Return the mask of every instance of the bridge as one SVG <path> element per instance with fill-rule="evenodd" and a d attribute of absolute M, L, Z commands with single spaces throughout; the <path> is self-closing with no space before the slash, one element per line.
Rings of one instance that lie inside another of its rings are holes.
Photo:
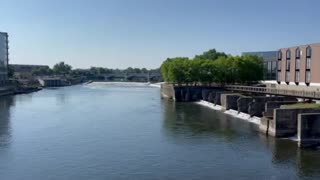
<path fill-rule="evenodd" d="M 113 74 L 108 74 L 104 76 L 104 80 L 107 81 L 111 81 L 130 82 L 159 82 L 163 81 L 163 79 L 161 73 L 115 73 Z"/>
<path fill-rule="evenodd" d="M 233 91 L 242 92 L 254 93 L 271 95 L 284 96 L 288 96 L 300 98 L 311 99 L 315 99 L 320 100 L 320 92 L 312 91 L 291 90 L 272 88 L 263 87 L 245 86 L 231 85 L 227 85 L 223 87 L 227 90 Z"/>

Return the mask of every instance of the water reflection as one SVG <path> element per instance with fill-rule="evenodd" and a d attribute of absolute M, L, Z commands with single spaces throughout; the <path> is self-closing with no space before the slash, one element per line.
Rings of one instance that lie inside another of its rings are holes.
<path fill-rule="evenodd" d="M 163 101 L 164 115 L 163 128 L 168 140 L 177 143 L 181 142 L 184 139 L 196 139 L 193 143 L 204 142 L 208 143 L 208 140 L 219 139 L 221 140 L 217 143 L 223 144 L 227 143 L 232 144 L 237 144 L 237 146 L 243 146 L 239 149 L 247 149 L 258 148 L 252 151 L 259 151 L 266 152 L 265 157 L 274 167 L 287 173 L 291 172 L 296 175 L 283 175 L 283 177 L 288 178 L 297 177 L 310 179 L 311 178 L 320 176 L 320 151 L 310 150 L 302 150 L 297 147 L 297 142 L 286 139 L 276 139 L 272 137 L 268 137 L 263 134 L 257 132 L 257 126 L 254 125 L 213 110 L 191 103 L 176 103 Z M 288 172 L 284 171 L 288 168 Z M 277 176 L 282 177 L 282 175 L 278 175 Z M 269 153 L 270 159 L 268 156 Z"/>
<path fill-rule="evenodd" d="M 286 139 L 276 139 L 272 137 L 267 137 L 261 134 L 260 138 L 267 146 L 271 150 L 273 163 L 277 166 L 287 166 L 287 167 L 291 166 L 296 167 L 297 175 L 301 177 L 308 177 L 308 179 L 314 177 L 320 177 L 320 161 L 319 150 L 310 150 L 302 149 L 298 148 L 297 143 L 294 141 Z"/>
<path fill-rule="evenodd" d="M 175 103 L 163 101 L 164 113 L 164 129 L 168 137 L 175 138 L 181 136 L 185 137 L 186 133 L 190 136 L 209 137 L 213 135 L 226 140 L 230 142 L 238 138 L 237 134 L 242 133 L 252 133 L 256 131 L 257 127 L 254 125 L 237 120 L 220 112 L 214 111 L 210 109 L 191 103 Z"/>
<path fill-rule="evenodd" d="M 14 97 L 10 96 L 6 96 L 8 97 L 0 97 L 0 146 L 5 146 L 9 144 L 10 142 L 11 136 L 10 117 L 10 109 L 14 104 Z"/>

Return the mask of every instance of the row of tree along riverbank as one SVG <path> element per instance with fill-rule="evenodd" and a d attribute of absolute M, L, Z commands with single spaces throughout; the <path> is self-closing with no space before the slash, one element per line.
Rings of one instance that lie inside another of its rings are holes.
<path fill-rule="evenodd" d="M 203 53 L 202 55 L 198 55 L 191 59 L 184 57 L 169 58 L 162 63 L 161 68 L 161 72 L 165 81 L 167 82 L 181 84 L 191 84 L 195 85 L 200 84 L 205 84 L 216 83 L 223 84 L 234 83 L 251 84 L 263 80 L 264 67 L 263 63 L 263 59 L 254 55 L 237 56 L 227 55 L 222 52 L 218 52 L 214 49 L 208 51 Z"/>

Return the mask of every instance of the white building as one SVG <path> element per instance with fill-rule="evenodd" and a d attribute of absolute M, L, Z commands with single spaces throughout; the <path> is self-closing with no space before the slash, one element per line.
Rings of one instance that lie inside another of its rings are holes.
<path fill-rule="evenodd" d="M 0 87 L 4 85 L 7 80 L 8 68 L 9 55 L 8 50 L 9 49 L 8 44 L 8 34 L 6 33 L 0 32 Z"/>

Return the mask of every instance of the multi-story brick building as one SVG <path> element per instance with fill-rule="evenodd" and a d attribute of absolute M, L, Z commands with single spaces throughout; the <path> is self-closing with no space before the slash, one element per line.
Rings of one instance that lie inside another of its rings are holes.
<path fill-rule="evenodd" d="M 280 49 L 277 54 L 277 83 L 278 83 L 277 87 L 283 89 L 295 89 L 306 90 L 319 91 L 320 87 L 320 43 L 318 44 L 314 44 L 298 46 Z"/>
<path fill-rule="evenodd" d="M 4 85 L 5 85 L 6 82 L 8 77 L 7 78 L 8 72 L 8 67 L 9 55 L 8 48 L 9 50 L 8 43 L 8 34 L 6 33 L 0 32 L 0 87 Z"/>

